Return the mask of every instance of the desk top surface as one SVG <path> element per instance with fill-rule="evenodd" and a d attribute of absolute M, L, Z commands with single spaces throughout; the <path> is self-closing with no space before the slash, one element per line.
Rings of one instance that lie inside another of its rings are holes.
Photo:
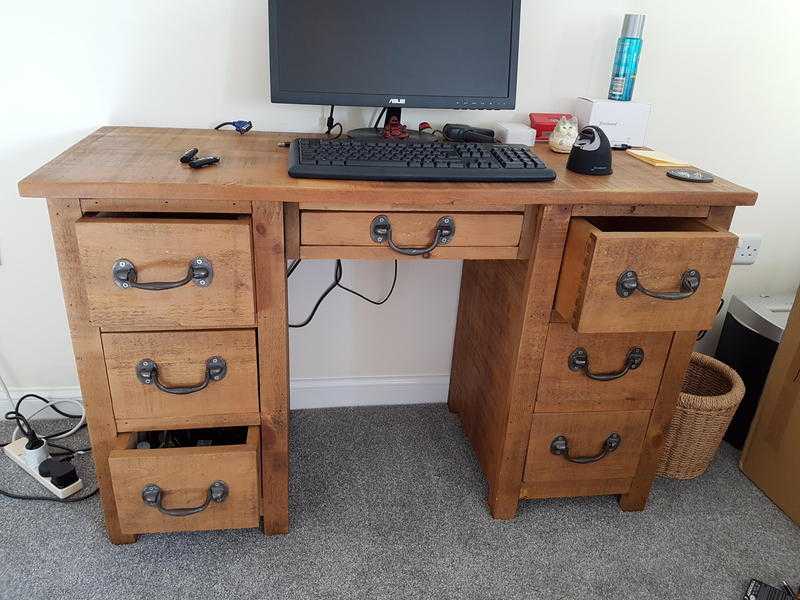
<path fill-rule="evenodd" d="M 22 196 L 56 198 L 179 199 L 294 202 L 322 206 L 333 203 L 377 203 L 428 205 L 486 204 L 495 206 L 535 204 L 602 204 L 699 205 L 730 206 L 755 204 L 757 193 L 720 178 L 711 183 L 700 184 L 679 181 L 665 176 L 666 168 L 651 166 L 623 152 L 613 152 L 613 175 L 600 177 L 575 174 L 565 169 L 567 155 L 553 153 L 545 143 L 536 144 L 534 150 L 557 174 L 557 181 L 528 183 L 394 182 L 294 179 L 287 175 L 287 149 L 278 147 L 278 142 L 309 134 L 254 132 L 239 136 L 237 132 L 191 129 L 120 127 L 102 127 L 21 181 L 18 188 Z M 202 155 L 215 154 L 223 157 L 220 165 L 200 170 L 193 170 L 179 164 L 178 157 L 190 147 L 198 147 Z"/>

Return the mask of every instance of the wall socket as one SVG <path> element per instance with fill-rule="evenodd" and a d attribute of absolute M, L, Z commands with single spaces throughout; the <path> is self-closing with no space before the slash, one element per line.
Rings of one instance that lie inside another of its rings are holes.
<path fill-rule="evenodd" d="M 763 238 L 763 234 L 740 234 L 738 244 L 733 260 L 733 265 L 749 265 L 755 263 L 759 253 L 760 248 Z"/>

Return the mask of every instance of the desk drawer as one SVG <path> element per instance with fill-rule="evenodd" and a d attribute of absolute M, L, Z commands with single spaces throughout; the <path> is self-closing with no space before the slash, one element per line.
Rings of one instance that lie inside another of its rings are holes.
<path fill-rule="evenodd" d="M 116 329 L 216 328 L 254 325 L 254 300 L 250 221 L 248 217 L 219 219 L 99 218 L 86 216 L 75 224 L 91 325 Z M 153 282 L 169 282 L 173 287 L 157 284 Z M 188 276 L 190 269 L 195 269 L 193 279 Z M 152 289 L 139 289 L 139 284 Z M 198 259 L 207 261 L 197 265 Z"/>
<path fill-rule="evenodd" d="M 122 431 L 259 424 L 256 338 L 254 330 L 142 332 L 134 333 L 104 333 L 102 338 L 113 408 L 118 430 Z"/>
<path fill-rule="evenodd" d="M 259 428 L 254 426 L 216 430 L 219 437 L 228 436 L 228 445 L 214 445 L 190 447 L 170 447 L 158 449 L 136 449 L 138 433 L 117 435 L 118 449 L 112 450 L 109 456 L 109 464 L 121 530 L 128 534 L 258 527 L 259 521 L 258 464 Z M 157 505 L 159 500 L 163 509 L 174 513 L 176 509 L 202 506 L 211 493 L 222 501 L 211 500 L 205 508 L 193 514 L 179 516 L 162 512 Z M 153 484 L 159 487 L 160 497 L 155 495 L 151 487 L 145 495 L 145 488 Z M 225 484 L 212 487 L 218 481 Z M 146 495 L 151 502 L 144 501 Z"/>
<path fill-rule="evenodd" d="M 598 218 L 571 220 L 555 302 L 556 310 L 579 332 L 685 331 L 706 329 L 711 326 L 723 291 L 737 242 L 737 236 L 693 219 Z"/>
<path fill-rule="evenodd" d="M 651 409 L 656 398 L 673 333 L 650 332 L 643 333 L 579 334 L 567 323 L 550 323 L 535 407 L 536 412 L 567 412 Z"/>
<path fill-rule="evenodd" d="M 516 258 L 522 229 L 523 215 L 519 213 L 488 213 L 360 212 L 302 211 L 301 216 L 300 235 L 301 257 L 314 258 L 333 256 L 344 258 L 398 258 L 420 256 L 425 254 L 418 249 L 430 248 L 436 240 L 438 245 L 427 253 L 432 258 Z M 389 248 L 390 243 L 399 249 L 415 248 L 415 252 Z"/>
<path fill-rule="evenodd" d="M 523 497 L 530 498 L 542 497 L 624 493 L 629 489 L 631 480 L 636 471 L 651 411 L 638 411 L 593 412 L 558 414 L 538 413 L 534 415 L 524 475 Z M 615 439 L 618 444 L 616 449 L 602 455 L 607 443 L 613 445 Z M 586 461 L 573 462 L 569 459 Z"/>

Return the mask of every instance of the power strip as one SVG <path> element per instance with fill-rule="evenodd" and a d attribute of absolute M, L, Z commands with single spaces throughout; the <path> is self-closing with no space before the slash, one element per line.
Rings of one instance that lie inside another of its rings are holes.
<path fill-rule="evenodd" d="M 38 473 L 38 469 L 31 466 L 25 462 L 24 458 L 25 446 L 27 442 L 26 438 L 22 437 L 8 444 L 4 448 L 4 452 L 8 456 L 49 491 L 59 498 L 64 499 L 83 489 L 83 483 L 81 479 L 64 488 L 59 488 L 52 483 L 49 477 L 43 477 Z"/>

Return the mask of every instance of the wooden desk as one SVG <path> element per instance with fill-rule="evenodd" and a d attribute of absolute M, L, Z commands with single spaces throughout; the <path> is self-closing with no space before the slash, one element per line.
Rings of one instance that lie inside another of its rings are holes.
<path fill-rule="evenodd" d="M 261 515 L 265 533 L 288 532 L 288 383 L 286 259 L 301 258 L 425 259 L 399 255 L 369 237 L 369 223 L 379 214 L 387 215 L 399 244 L 426 245 L 440 217 L 448 216 L 457 223 L 452 242 L 433 251 L 430 258 L 465 259 L 448 405 L 459 415 L 489 483 L 489 508 L 496 518 L 513 518 L 519 499 L 618 493 L 623 510 L 643 510 L 649 493 L 662 440 L 698 330 L 711 325 L 737 240 L 727 232 L 736 205 L 753 205 L 757 194 L 725 180 L 696 185 L 664 177 L 664 170 L 615 152 L 612 177 L 581 176 L 564 170 L 565 158 L 540 145 L 535 149 L 559 176 L 552 183 L 398 183 L 290 179 L 286 173 L 286 150 L 276 146 L 296 134 L 143 128 L 103 127 L 19 183 L 22 196 L 46 197 L 109 534 L 114 543 L 132 542 L 142 532 L 256 526 Z M 137 431 L 238 426 L 239 440 L 230 446 L 136 450 Z M 226 479 L 230 496 L 194 516 L 170 517 L 143 502 L 140 489 L 147 482 L 159 484 L 167 508 L 200 504 L 214 479 Z M 112 267 L 134 265 L 139 282 L 179 280 L 194 260 L 213 264 L 213 280 L 201 269 L 191 283 L 175 289 L 148 292 L 115 284 Z M 209 373 L 211 357 L 225 358 L 228 372 L 193 395 L 175 396 L 156 388 L 140 364 L 147 359 L 157 362 L 164 387 L 196 383 Z M 221 165 L 196 172 L 178 164 L 177 157 L 192 146 L 223 157 Z M 616 293 L 620 276 L 634 270 L 639 285 L 653 290 L 690 291 L 681 301 L 652 298 L 629 284 L 625 298 Z M 694 282 L 681 279 L 690 270 L 700 271 Z"/>

